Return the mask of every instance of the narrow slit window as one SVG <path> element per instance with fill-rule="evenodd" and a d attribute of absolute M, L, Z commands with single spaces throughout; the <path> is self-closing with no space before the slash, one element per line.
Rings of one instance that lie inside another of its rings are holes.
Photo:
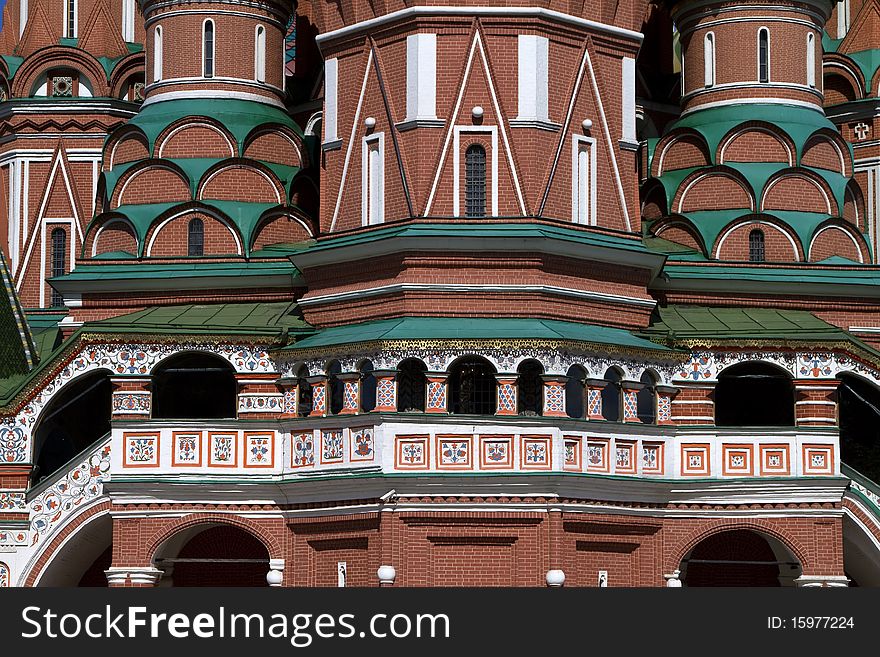
<path fill-rule="evenodd" d="M 66 230 L 59 228 L 55 228 L 51 234 L 52 251 L 51 260 L 51 273 L 52 277 L 63 276 L 66 272 L 66 259 L 67 237 Z M 51 300 L 52 307 L 59 307 L 64 305 L 62 296 L 58 291 L 53 289 Z"/>
<path fill-rule="evenodd" d="M 485 216 L 486 200 L 486 152 L 484 147 L 478 144 L 473 144 L 467 148 L 465 155 L 465 217 L 480 218 Z"/>
<path fill-rule="evenodd" d="M 153 76 L 153 81 L 161 81 L 163 73 L 162 69 L 163 47 L 162 26 L 156 26 L 154 33 L 154 43 Z"/>
<path fill-rule="evenodd" d="M 710 32 L 705 35 L 704 44 L 704 87 L 711 87 L 715 85 L 715 37 L 714 33 Z"/>
<path fill-rule="evenodd" d="M 765 236 L 763 231 L 759 229 L 753 229 L 749 235 L 749 262 L 765 262 Z"/>
<path fill-rule="evenodd" d="M 204 224 L 202 220 L 198 218 L 192 218 L 188 225 L 188 256 L 200 256 L 204 255 Z"/>
<path fill-rule="evenodd" d="M 760 83 L 768 83 L 770 79 L 770 62 L 769 64 L 770 53 L 769 30 L 766 28 L 761 28 L 758 33 L 758 74 Z"/>
<path fill-rule="evenodd" d="M 77 38 L 77 0 L 67 0 L 65 4 L 65 36 L 68 38 Z"/>
<path fill-rule="evenodd" d="M 255 46 L 255 80 L 258 82 L 265 82 L 266 58 L 266 41 L 265 28 L 261 25 L 256 27 Z"/>
<path fill-rule="evenodd" d="M 806 61 L 807 73 L 807 82 L 810 87 L 816 87 L 816 68 L 815 45 L 815 36 L 812 32 L 807 35 Z"/>
<path fill-rule="evenodd" d="M 203 33 L 203 77 L 208 78 L 214 77 L 215 45 L 214 23 L 211 19 L 204 22 Z"/>

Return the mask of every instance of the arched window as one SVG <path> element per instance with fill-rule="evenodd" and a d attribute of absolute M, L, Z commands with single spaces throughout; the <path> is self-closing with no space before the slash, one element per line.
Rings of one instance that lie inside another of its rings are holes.
<path fill-rule="evenodd" d="M 710 87 L 714 86 L 715 82 L 715 36 L 713 32 L 708 32 L 704 38 L 704 87 Z"/>
<path fill-rule="evenodd" d="M 65 230 L 61 228 L 55 228 L 51 234 L 52 251 L 51 260 L 51 277 L 63 276 L 66 272 L 66 266 L 67 234 Z M 51 304 L 54 307 L 64 306 L 63 297 L 58 291 L 53 289 L 52 293 Z"/>
<path fill-rule="evenodd" d="M 234 370 L 228 361 L 210 353 L 185 352 L 168 358 L 155 369 L 153 375 L 153 419 L 206 418 L 235 418 L 237 411 L 237 383 Z"/>
<path fill-rule="evenodd" d="M 338 376 L 341 372 L 341 366 L 339 362 L 334 360 L 327 366 L 326 373 L 328 376 L 329 412 L 334 415 L 340 413 L 343 407 L 344 395 L 344 385 Z"/>
<path fill-rule="evenodd" d="M 871 382 L 849 373 L 842 373 L 837 391 L 841 460 L 874 481 L 880 481 L 880 388 Z"/>
<path fill-rule="evenodd" d="M 19 11 L 19 36 L 23 35 L 27 23 L 28 15 L 28 0 L 20 0 Z"/>
<path fill-rule="evenodd" d="M 360 377 L 360 410 L 363 412 L 369 412 L 374 410 L 376 403 L 377 385 L 377 381 L 374 374 L 374 364 L 369 360 L 364 360 L 359 367 Z"/>
<path fill-rule="evenodd" d="M 602 414 L 605 420 L 612 421 L 621 421 L 621 386 L 622 374 L 615 368 L 609 368 L 604 375 L 603 379 L 608 382 L 603 388 L 601 393 L 602 403 Z"/>
<path fill-rule="evenodd" d="M 163 75 L 162 68 L 163 48 L 162 27 L 157 25 L 155 28 L 153 37 L 154 39 L 154 47 L 153 52 L 154 56 L 153 61 L 153 81 L 156 82 L 161 80 Z"/>
<path fill-rule="evenodd" d="M 647 424 L 653 424 L 656 420 L 656 378 L 649 372 L 645 372 L 639 381 L 644 385 L 637 393 L 637 415 L 640 421 Z"/>
<path fill-rule="evenodd" d="M 768 28 L 760 28 L 758 32 L 758 79 L 760 83 L 768 83 L 770 80 L 770 37 Z"/>
<path fill-rule="evenodd" d="M 188 256 L 200 256 L 204 255 L 204 222 L 199 218 L 192 218 L 188 225 Z"/>
<path fill-rule="evenodd" d="M 535 360 L 526 360 L 520 364 L 517 370 L 518 374 L 517 387 L 518 414 L 533 416 L 541 415 L 543 396 L 543 383 L 541 377 L 543 370 L 542 364 Z"/>
<path fill-rule="evenodd" d="M 566 376 L 568 377 L 565 385 L 566 411 L 568 416 L 574 418 L 584 418 L 585 385 L 584 381 L 588 375 L 582 366 L 574 365 L 568 369 Z"/>
<path fill-rule="evenodd" d="M 203 77 L 208 78 L 214 77 L 215 45 L 215 32 L 214 23 L 211 19 L 204 21 L 203 28 Z"/>
<path fill-rule="evenodd" d="M 496 389 L 495 368 L 485 359 L 478 357 L 466 357 L 456 362 L 450 370 L 449 382 L 450 388 L 450 409 L 453 414 L 462 414 L 494 415 L 496 408 Z"/>
<path fill-rule="evenodd" d="M 749 234 L 749 261 L 754 262 L 765 262 L 765 236 L 763 231 L 759 229 L 754 229 Z"/>
<path fill-rule="evenodd" d="M 255 80 L 258 82 L 265 82 L 266 56 L 266 36 L 264 26 L 260 25 L 256 26 L 255 45 Z"/>
<path fill-rule="evenodd" d="M 719 375 L 714 394 L 715 412 L 715 425 L 720 426 L 794 426 L 794 389 L 790 375 L 773 365 L 766 363 L 757 362 L 739 364 L 726 369 Z"/>
<path fill-rule="evenodd" d="M 815 35 L 811 31 L 807 36 L 806 60 L 807 74 L 807 84 L 811 87 L 816 87 L 816 64 L 815 41 Z"/>
<path fill-rule="evenodd" d="M 472 144 L 467 149 L 465 155 L 465 216 L 475 218 L 484 217 L 486 205 L 486 152 L 483 146 L 476 144 Z"/>
<path fill-rule="evenodd" d="M 426 376 L 427 366 L 419 359 L 411 358 L 403 361 L 399 364 L 397 377 L 398 385 L 398 401 L 397 406 L 399 412 L 424 412 L 426 399 Z"/>
<path fill-rule="evenodd" d="M 298 370 L 296 376 L 298 383 L 298 388 L 299 392 L 298 399 L 298 412 L 300 416 L 304 417 L 309 415 L 312 410 L 312 388 L 307 380 L 309 376 L 309 369 L 303 364 Z"/>
<path fill-rule="evenodd" d="M 122 37 L 125 42 L 131 43 L 135 41 L 134 33 L 135 29 L 135 0 L 123 0 L 122 5 Z"/>
<path fill-rule="evenodd" d="M 75 38 L 79 35 L 77 34 L 78 26 L 78 0 L 65 0 L 65 23 L 64 36 L 67 38 Z"/>

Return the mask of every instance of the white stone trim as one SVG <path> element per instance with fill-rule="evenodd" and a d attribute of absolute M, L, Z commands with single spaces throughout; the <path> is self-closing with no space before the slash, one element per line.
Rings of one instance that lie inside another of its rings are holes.
<path fill-rule="evenodd" d="M 436 120 L 436 87 L 437 37 L 436 33 L 419 32 L 407 36 L 406 41 L 406 118 L 404 123 L 425 120 Z"/>
<path fill-rule="evenodd" d="M 278 99 L 258 94 L 228 90 L 185 90 L 151 93 L 142 104 L 142 108 L 149 104 L 170 100 L 187 99 L 198 99 L 209 100 L 223 98 L 258 102 L 284 109 L 284 103 Z M 216 77 L 211 79 L 216 81 Z"/>
<path fill-rule="evenodd" d="M 572 136 L 572 223 L 587 225 L 597 225 L 597 143 L 596 138 L 576 134 Z M 585 175 L 588 179 L 585 193 L 587 197 L 586 208 L 581 207 L 581 175 Z M 581 152 L 585 152 L 588 160 L 586 173 L 581 171 L 580 160 Z"/>
<path fill-rule="evenodd" d="M 384 224 L 385 220 L 385 132 L 376 132 L 364 136 L 361 141 L 362 145 L 361 205 L 361 226 Z M 377 171 L 373 171 L 372 158 L 374 154 L 378 154 L 378 162 Z"/>
<path fill-rule="evenodd" d="M 836 230 L 842 233 L 852 242 L 856 249 L 858 254 L 860 263 L 864 264 L 864 257 L 861 247 L 855 238 L 847 231 L 840 226 L 836 225 L 828 225 L 821 228 L 816 232 L 811 241 L 809 246 L 807 259 L 809 262 L 812 252 L 813 245 L 820 234 L 828 230 Z"/>
<path fill-rule="evenodd" d="M 490 169 L 485 173 L 490 178 L 487 191 L 491 194 L 490 205 L 490 216 L 498 216 L 498 135 L 496 126 L 479 126 L 457 125 L 453 128 L 454 139 L 453 148 L 453 215 L 461 218 L 461 179 L 464 177 L 461 170 L 461 133 L 482 134 L 489 134 L 491 142 Z"/>

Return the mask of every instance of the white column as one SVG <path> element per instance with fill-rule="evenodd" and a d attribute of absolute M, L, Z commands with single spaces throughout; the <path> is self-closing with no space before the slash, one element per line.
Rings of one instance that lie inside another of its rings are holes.
<path fill-rule="evenodd" d="M 548 38 L 534 35 L 519 35 L 518 40 L 518 113 L 517 120 L 540 121 L 549 121 L 548 85 L 549 43 Z"/>
<path fill-rule="evenodd" d="M 407 121 L 436 119 L 436 34 L 426 33 L 418 33 L 407 36 L 406 70 L 407 74 L 407 110 L 406 117 Z"/>
<path fill-rule="evenodd" d="M 635 95 L 636 91 L 635 62 L 635 58 L 625 57 L 622 60 L 622 141 L 627 142 L 632 144 L 636 143 L 636 108 Z"/>
<path fill-rule="evenodd" d="M 337 129 L 337 109 L 338 69 L 338 59 L 334 58 L 325 61 L 324 76 L 324 111 L 323 115 L 324 137 L 324 142 L 332 142 L 338 140 Z"/>

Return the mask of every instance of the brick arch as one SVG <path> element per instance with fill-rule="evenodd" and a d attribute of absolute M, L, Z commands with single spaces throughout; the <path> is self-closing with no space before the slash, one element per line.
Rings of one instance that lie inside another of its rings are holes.
<path fill-rule="evenodd" d="M 312 218 L 317 218 L 319 213 L 319 192 L 317 186 L 312 178 L 305 174 L 300 174 L 295 177 L 290 187 L 290 205 L 300 208 L 301 211 Z"/>
<path fill-rule="evenodd" d="M 823 89 L 825 96 L 825 105 L 833 105 L 860 99 L 865 97 L 866 81 L 860 69 L 851 59 L 840 53 L 825 53 L 823 57 Z"/>
<path fill-rule="evenodd" d="M 125 57 L 118 62 L 111 73 L 110 80 L 111 95 L 115 98 L 119 98 L 125 85 L 133 75 L 145 75 L 145 51 L 133 53 Z"/>
<path fill-rule="evenodd" d="M 862 236 L 847 223 L 829 222 L 820 226 L 812 236 L 808 252 L 808 260 L 813 263 L 832 256 L 838 256 L 862 263 L 870 260 L 867 249 Z"/>
<path fill-rule="evenodd" d="M 283 126 L 278 125 L 260 126 L 260 127 L 251 132 L 245 140 L 242 152 L 243 157 L 263 161 L 305 168 L 308 164 L 304 155 L 305 150 L 299 137 Z"/>
<path fill-rule="evenodd" d="M 62 548 L 68 537 L 85 524 L 108 512 L 111 507 L 110 499 L 105 499 L 84 508 L 64 524 L 55 530 L 55 535 L 49 543 L 40 552 L 36 562 L 29 566 L 26 577 L 22 580 L 25 587 L 33 587 L 42 573 L 58 551 Z"/>
<path fill-rule="evenodd" d="M 134 255 L 139 255 L 139 247 L 137 235 L 135 228 L 127 218 L 121 215 L 109 217 L 94 228 L 87 239 L 85 255 L 93 257 L 102 253 L 118 251 L 125 251 Z"/>
<path fill-rule="evenodd" d="M 243 255 L 244 242 L 235 225 L 230 219 L 215 211 L 199 207 L 190 207 L 171 211 L 157 218 L 148 231 L 145 240 L 145 253 L 146 257 L 187 256 L 188 232 L 189 219 L 200 218 L 204 223 L 204 255 Z"/>
<path fill-rule="evenodd" d="M 724 259 L 722 250 L 729 240 L 733 240 L 735 245 L 737 240 L 744 239 L 744 246 L 739 247 L 744 255 L 738 259 L 744 261 L 748 260 L 748 233 L 755 228 L 763 230 L 766 240 L 767 262 L 780 262 L 800 261 L 804 259 L 803 248 L 797 235 L 786 225 L 774 218 L 766 215 L 754 215 L 742 217 L 731 222 L 720 231 L 712 250 L 712 257 L 716 259 Z M 739 233 L 743 233 L 744 237 L 740 237 Z"/>
<path fill-rule="evenodd" d="M 128 126 L 117 134 L 111 143 L 105 149 L 105 159 L 108 163 L 110 171 L 117 165 L 134 161 L 150 159 L 149 145 L 146 135 L 138 128 L 134 126 Z"/>
<path fill-rule="evenodd" d="M 156 531 L 146 542 L 146 552 L 151 564 L 157 552 L 164 543 L 180 532 L 199 525 L 224 525 L 236 527 L 250 534 L 259 540 L 265 546 L 271 559 L 279 559 L 284 558 L 283 546 L 271 533 L 266 531 L 260 524 L 246 518 L 207 513 L 194 512 L 188 516 Z"/>
<path fill-rule="evenodd" d="M 124 174 L 117 183 L 111 199 L 110 207 L 114 208 L 121 205 L 132 204 L 165 203 L 172 201 L 185 202 L 191 200 L 191 193 L 189 181 L 184 173 L 171 163 L 149 160 L 135 166 Z"/>
<path fill-rule="evenodd" d="M 664 572 L 670 573 L 678 569 L 682 561 L 688 553 L 702 541 L 712 536 L 726 531 L 747 530 L 773 537 L 782 543 L 800 563 L 802 572 L 807 572 L 808 568 L 812 563 L 807 559 L 804 548 L 789 534 L 785 531 L 774 527 L 769 523 L 760 520 L 742 519 L 725 519 L 716 521 L 714 526 L 695 529 L 680 542 L 678 548 L 674 550 L 670 559 L 666 564 Z"/>
<path fill-rule="evenodd" d="M 293 214 L 278 214 L 262 218 L 254 231 L 252 240 L 251 251 L 257 250 L 267 245 L 281 243 L 293 243 L 307 240 L 314 237 L 314 232 L 305 220 Z"/>
<path fill-rule="evenodd" d="M 692 223 L 682 216 L 672 216 L 652 226 L 652 233 L 657 237 L 688 246 L 704 254 L 706 253 L 706 248 L 702 238 Z"/>
<path fill-rule="evenodd" d="M 29 97 L 34 85 L 40 77 L 49 71 L 62 68 L 75 70 L 86 78 L 91 86 L 95 97 L 107 97 L 111 94 L 106 80 L 107 75 L 102 65 L 89 53 L 80 49 L 63 46 L 52 46 L 40 50 L 26 59 L 15 75 L 11 92 L 14 97 Z"/>
<path fill-rule="evenodd" d="M 809 171 L 801 169 L 793 169 L 780 172 L 766 182 L 761 196 L 760 211 L 786 210 L 823 213 L 834 216 L 839 213 L 836 198 L 825 180 Z"/>
<path fill-rule="evenodd" d="M 655 178 L 645 184 L 641 192 L 642 199 L 641 212 L 643 220 L 648 221 L 659 219 L 668 214 L 667 207 L 667 201 L 664 187 Z"/>
<path fill-rule="evenodd" d="M 670 209 L 674 213 L 684 213 L 696 211 L 731 209 L 739 209 L 752 210 L 756 208 L 754 196 L 748 183 L 740 174 L 732 169 L 719 167 L 706 171 L 698 171 L 690 175 L 680 184 Z"/>
<path fill-rule="evenodd" d="M 285 191 L 283 186 L 271 170 L 254 161 L 236 159 L 231 161 L 227 161 L 207 171 L 203 176 L 199 184 L 197 198 L 201 200 L 238 201 L 261 203 L 283 204 L 285 200 Z"/>
<path fill-rule="evenodd" d="M 652 176 L 657 177 L 661 176 L 665 171 L 684 168 L 708 166 L 712 164 L 708 146 L 702 134 L 694 130 L 687 129 L 678 131 L 662 139 L 655 149 L 655 153 L 652 163 Z"/>
<path fill-rule="evenodd" d="M 816 133 L 809 138 L 804 147 L 801 158 L 801 165 L 822 169 L 835 171 L 845 176 L 849 176 L 848 157 L 848 150 L 846 157 L 840 144 L 831 137 L 823 133 Z"/>
<path fill-rule="evenodd" d="M 749 122 L 736 127 L 726 134 L 719 144 L 716 159 L 719 164 L 730 162 L 777 162 L 786 163 L 791 166 L 795 163 L 795 147 L 792 141 L 774 125 L 760 122 Z"/>
<path fill-rule="evenodd" d="M 192 116 L 175 122 L 163 130 L 157 138 L 154 147 L 154 155 L 158 158 L 193 158 L 197 157 L 214 158 L 237 157 L 236 142 L 234 138 L 219 121 L 208 117 Z"/>
<path fill-rule="evenodd" d="M 846 186 L 844 194 L 844 205 L 842 215 L 846 221 L 859 228 L 864 228 L 866 221 L 866 211 L 864 199 L 861 189 L 855 181 L 851 180 Z"/>

